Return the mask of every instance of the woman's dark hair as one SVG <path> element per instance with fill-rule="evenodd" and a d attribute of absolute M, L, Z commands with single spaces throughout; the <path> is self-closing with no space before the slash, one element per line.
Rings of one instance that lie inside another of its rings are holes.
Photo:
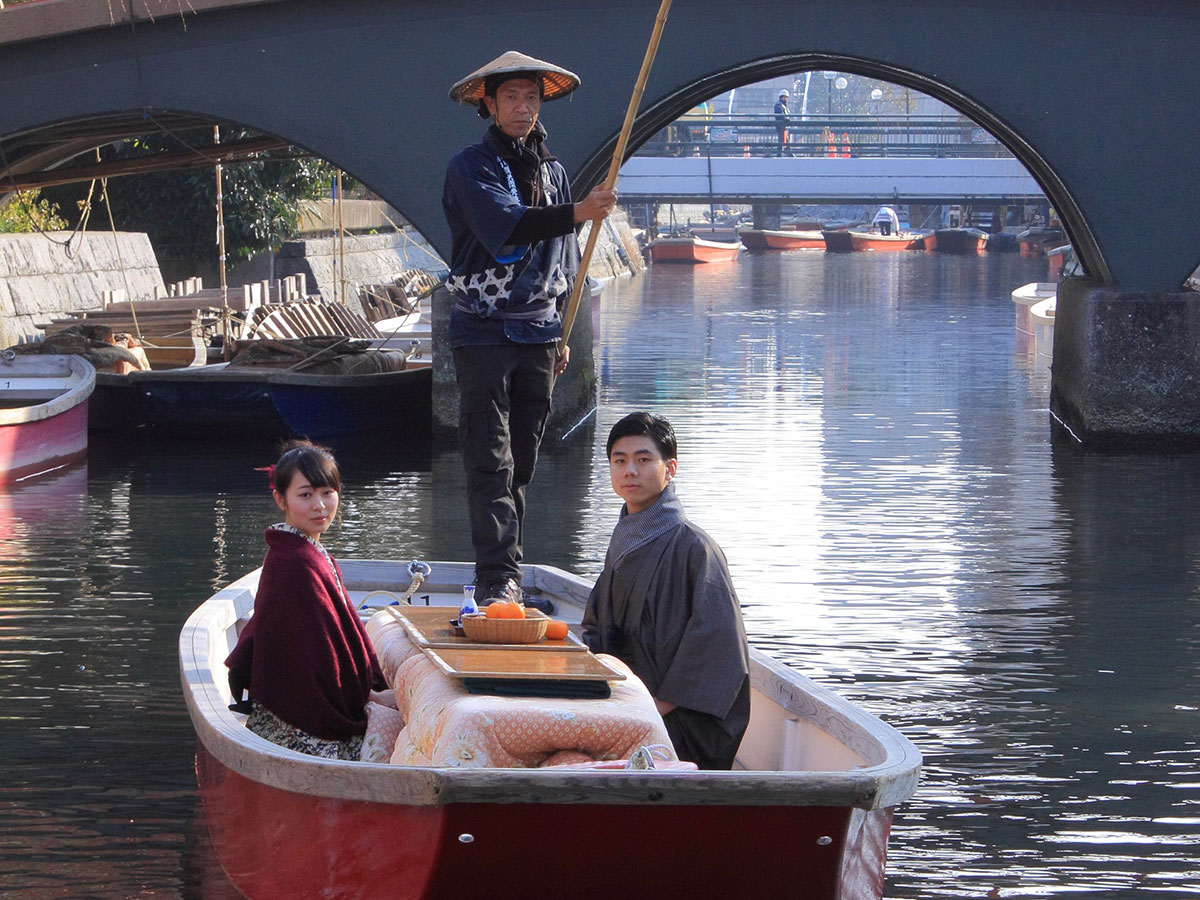
<path fill-rule="evenodd" d="M 329 449 L 306 440 L 293 440 L 283 446 L 281 455 L 274 467 L 273 476 L 274 490 L 281 494 L 285 494 L 297 472 L 301 473 L 313 487 L 331 487 L 340 493 L 341 489 L 340 474 L 337 462 Z"/>
<path fill-rule="evenodd" d="M 677 457 L 677 443 L 675 434 L 671 425 L 666 419 L 647 412 L 635 412 L 627 415 L 615 424 L 610 432 L 606 447 L 606 456 L 611 457 L 613 445 L 623 437 L 649 435 L 665 461 Z"/>

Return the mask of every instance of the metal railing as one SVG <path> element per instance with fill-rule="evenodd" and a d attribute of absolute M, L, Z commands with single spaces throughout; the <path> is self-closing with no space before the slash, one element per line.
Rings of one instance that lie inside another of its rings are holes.
<path fill-rule="evenodd" d="M 727 156 L 902 157 L 946 158 L 957 157 L 1011 157 L 1012 153 L 990 134 L 969 120 L 922 116 L 896 116 L 880 117 L 851 115 L 791 116 L 785 126 L 786 141 L 780 141 L 780 123 L 771 115 L 733 117 L 687 118 L 677 120 L 662 130 L 637 150 L 637 156 Z"/>

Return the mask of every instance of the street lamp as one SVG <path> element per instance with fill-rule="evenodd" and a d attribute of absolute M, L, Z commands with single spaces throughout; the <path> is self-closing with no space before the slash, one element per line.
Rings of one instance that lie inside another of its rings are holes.
<path fill-rule="evenodd" d="M 844 77 L 838 76 L 832 85 L 840 92 L 842 92 L 848 87 L 848 80 Z M 845 105 L 845 101 L 841 99 L 839 101 L 839 110 L 844 111 Z"/>
<path fill-rule="evenodd" d="M 870 92 L 871 110 L 873 117 L 877 119 L 876 124 L 875 140 L 883 145 L 883 134 L 878 122 L 880 114 L 880 107 L 883 96 L 882 89 L 876 88 Z"/>
<path fill-rule="evenodd" d="M 827 82 L 827 115 L 832 115 L 832 93 L 833 81 L 837 76 L 837 72 L 825 71 L 824 70 L 823 75 Z"/>

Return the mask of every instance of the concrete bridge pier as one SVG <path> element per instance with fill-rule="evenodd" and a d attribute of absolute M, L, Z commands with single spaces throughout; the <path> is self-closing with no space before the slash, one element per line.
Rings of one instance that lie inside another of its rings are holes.
<path fill-rule="evenodd" d="M 780 228 L 780 206 L 774 205 L 753 204 L 752 209 L 752 226 L 756 229 L 776 230 Z"/>
<path fill-rule="evenodd" d="M 1086 447 L 1162 448 L 1172 446 L 1200 446 L 1200 292 L 1156 293 L 1122 291 L 1089 278 L 1067 278 L 1059 286 L 1056 303 L 1050 412 Z"/>

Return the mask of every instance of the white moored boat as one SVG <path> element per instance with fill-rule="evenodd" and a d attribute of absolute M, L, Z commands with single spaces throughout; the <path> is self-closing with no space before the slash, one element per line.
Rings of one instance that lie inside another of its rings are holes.
<path fill-rule="evenodd" d="M 436 767 L 325 760 L 285 750 L 246 730 L 243 716 L 232 712 L 224 662 L 252 609 L 259 573 L 254 571 L 214 594 L 190 616 L 180 636 L 180 662 L 185 699 L 198 737 L 197 776 L 217 856 L 233 881 L 249 897 L 327 898 L 340 897 L 436 898 L 486 896 L 490 899 L 651 897 L 664 900 L 755 895 L 823 900 L 878 900 L 881 896 L 886 845 L 894 807 L 908 799 L 917 785 L 921 756 L 910 742 L 883 722 L 757 650 L 752 652 L 752 718 L 733 770 Z M 554 601 L 556 617 L 577 623 L 591 585 L 559 569 L 528 565 L 523 582 L 529 594 Z M 389 602 L 379 591 L 403 592 L 411 580 L 404 562 L 342 560 L 346 586 L 355 602 Z M 454 615 L 472 565 L 435 562 L 416 596 Z M 381 630 L 395 623 L 393 612 L 380 609 L 367 624 L 379 647 Z"/>

